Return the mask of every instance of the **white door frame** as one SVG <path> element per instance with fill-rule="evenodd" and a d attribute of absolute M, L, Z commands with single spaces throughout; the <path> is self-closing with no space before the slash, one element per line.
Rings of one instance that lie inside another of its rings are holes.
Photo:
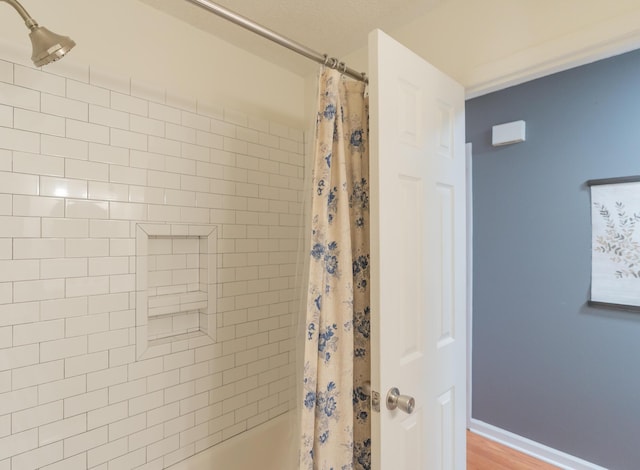
<path fill-rule="evenodd" d="M 466 307 L 467 313 L 467 414 L 467 428 L 471 428 L 472 410 L 472 346 L 473 336 L 472 332 L 473 320 L 473 219 L 472 169 L 472 143 L 466 143 L 465 149 L 466 157 L 466 200 L 467 256 L 466 264 L 467 288 L 467 303 Z"/>

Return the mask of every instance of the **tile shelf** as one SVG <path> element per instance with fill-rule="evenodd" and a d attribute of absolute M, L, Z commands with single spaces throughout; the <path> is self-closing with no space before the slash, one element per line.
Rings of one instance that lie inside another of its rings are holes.
<path fill-rule="evenodd" d="M 160 224 L 136 224 L 136 355 L 139 360 L 156 355 L 155 349 L 168 343 L 200 336 L 212 343 L 216 340 L 215 331 L 217 323 L 216 301 L 217 287 L 216 261 L 217 251 L 217 225 Z"/>

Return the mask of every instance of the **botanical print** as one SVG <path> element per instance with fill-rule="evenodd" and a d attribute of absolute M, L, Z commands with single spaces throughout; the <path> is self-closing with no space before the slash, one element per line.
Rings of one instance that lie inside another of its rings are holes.
<path fill-rule="evenodd" d="M 369 262 L 368 107 L 362 83 L 348 80 L 335 70 L 326 69 L 321 72 L 315 148 L 314 154 L 310 257 L 305 344 L 303 391 L 301 398 L 302 424 L 300 470 L 367 470 L 371 469 L 370 401 L 363 384 L 370 379 L 369 334 Z"/>
<path fill-rule="evenodd" d="M 596 236 L 594 251 L 606 254 L 612 262 L 619 266 L 614 272 L 615 278 L 626 278 L 631 277 L 640 278 L 640 243 L 633 238 L 640 240 L 640 234 L 635 235 L 635 229 L 636 223 L 640 224 L 640 213 L 630 214 L 626 213 L 624 202 L 616 201 L 615 206 L 615 220 L 606 205 L 595 202 L 594 205 L 605 222 L 606 230 L 605 234 Z"/>
<path fill-rule="evenodd" d="M 591 300 L 626 305 L 640 306 L 640 182 L 596 185 L 591 187 L 592 199 L 592 293 Z"/>

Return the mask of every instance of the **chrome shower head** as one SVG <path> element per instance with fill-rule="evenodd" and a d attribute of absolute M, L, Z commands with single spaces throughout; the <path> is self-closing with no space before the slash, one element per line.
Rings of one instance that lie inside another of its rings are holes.
<path fill-rule="evenodd" d="M 36 25 L 29 34 L 32 44 L 33 53 L 31 59 L 37 67 L 40 67 L 54 61 L 58 60 L 68 53 L 76 44 L 70 37 L 56 34 L 44 27 Z"/>
<path fill-rule="evenodd" d="M 17 0 L 0 0 L 10 4 L 20 15 L 24 20 L 27 27 L 30 31 L 29 35 L 32 43 L 32 60 L 37 67 L 40 67 L 54 61 L 58 60 L 68 53 L 76 44 L 71 38 L 53 33 L 46 28 L 39 25 L 27 12 Z"/>

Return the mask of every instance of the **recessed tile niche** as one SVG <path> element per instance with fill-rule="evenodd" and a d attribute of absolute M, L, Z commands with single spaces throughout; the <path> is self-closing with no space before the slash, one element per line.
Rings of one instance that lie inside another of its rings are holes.
<path fill-rule="evenodd" d="M 198 338 L 215 342 L 216 318 L 216 259 L 217 225 L 155 224 L 137 224 L 136 237 L 136 350 L 138 359 L 162 353 L 158 348 L 169 347 L 173 342 Z"/>

